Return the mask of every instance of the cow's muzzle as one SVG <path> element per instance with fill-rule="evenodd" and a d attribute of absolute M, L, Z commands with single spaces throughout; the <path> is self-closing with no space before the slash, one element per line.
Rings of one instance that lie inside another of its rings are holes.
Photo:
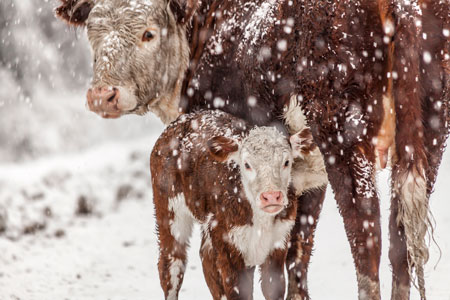
<path fill-rule="evenodd" d="M 98 87 L 96 88 L 90 88 L 87 93 L 87 105 L 90 110 L 96 113 L 104 118 L 117 118 L 121 116 L 123 112 L 118 106 L 119 102 L 120 93 L 118 88 L 112 87 Z"/>

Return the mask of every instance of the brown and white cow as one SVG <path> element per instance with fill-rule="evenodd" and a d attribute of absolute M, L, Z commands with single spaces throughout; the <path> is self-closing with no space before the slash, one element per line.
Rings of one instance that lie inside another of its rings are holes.
<path fill-rule="evenodd" d="M 408 299 L 414 269 L 421 296 L 425 298 L 423 267 L 428 258 L 426 234 L 430 227 L 428 201 L 433 188 L 448 132 L 450 86 L 449 39 L 450 21 L 448 0 L 339 0 L 171 0 L 60 0 L 64 3 L 57 11 L 58 15 L 75 24 L 86 24 L 94 54 L 94 77 L 92 89 L 88 93 L 88 104 L 92 110 L 106 117 L 116 117 L 126 113 L 143 113 L 151 109 L 167 124 L 181 113 L 203 108 L 217 108 L 257 125 L 280 123 L 289 129 L 297 127 L 301 116 L 291 111 L 290 100 L 296 94 L 316 142 L 324 156 L 327 173 L 343 218 L 357 272 L 359 296 L 366 299 L 380 299 L 379 268 L 381 249 L 381 234 L 379 205 L 374 174 L 377 156 L 383 168 L 389 161 L 392 168 L 392 188 L 389 255 L 393 271 L 392 299 Z M 314 232 L 324 195 L 323 190 L 303 194 L 298 207 L 298 218 L 292 234 L 291 247 L 288 254 L 289 276 L 288 299 L 308 298 L 306 275 Z M 301 222 L 302 218 L 312 215 L 314 222 Z"/>
<path fill-rule="evenodd" d="M 254 266 L 260 266 L 262 291 L 266 299 L 283 300 L 285 287 L 284 268 L 289 234 L 295 222 L 297 203 L 294 192 L 289 189 L 291 167 L 295 157 L 303 159 L 310 153 L 312 138 L 307 129 L 291 137 L 292 150 L 286 137 L 274 127 L 250 127 L 246 122 L 223 112 L 208 110 L 181 116 L 167 127 L 154 146 L 150 160 L 154 198 L 160 249 L 159 270 L 161 283 L 166 299 L 177 299 L 183 278 L 187 260 L 186 253 L 194 221 L 202 223 L 202 243 L 200 252 L 205 278 L 214 300 L 252 299 Z M 309 173 L 304 173 L 302 177 L 308 177 Z"/>

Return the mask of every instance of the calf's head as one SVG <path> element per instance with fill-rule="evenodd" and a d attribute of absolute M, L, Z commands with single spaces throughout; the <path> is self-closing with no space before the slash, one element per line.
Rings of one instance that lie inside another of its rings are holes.
<path fill-rule="evenodd" d="M 86 27 L 93 54 L 93 76 L 91 88 L 87 91 L 87 104 L 90 110 L 106 118 L 116 118 L 129 113 L 143 114 L 150 110 L 157 114 L 166 124 L 178 115 L 179 93 L 183 77 L 188 65 L 189 53 L 185 30 L 185 23 L 196 9 L 193 0 L 60 0 L 63 4 L 55 10 L 57 15 L 73 25 Z"/>
<path fill-rule="evenodd" d="M 256 127 L 249 132 L 248 136 L 240 142 L 234 139 L 221 136 L 214 137 L 208 141 L 208 147 L 211 154 L 217 161 L 233 161 L 240 167 L 241 181 L 246 195 L 254 211 L 272 214 L 278 214 L 288 203 L 287 192 L 291 177 L 291 168 L 294 158 L 301 157 L 301 153 L 300 149 L 312 141 L 312 137 L 306 139 L 296 134 L 290 138 L 291 145 L 285 136 L 276 129 L 272 127 Z"/>

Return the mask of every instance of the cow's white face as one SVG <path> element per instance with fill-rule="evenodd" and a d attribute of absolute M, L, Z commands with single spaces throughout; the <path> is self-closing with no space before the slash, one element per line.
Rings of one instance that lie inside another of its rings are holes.
<path fill-rule="evenodd" d="M 87 103 L 90 110 L 106 118 L 115 118 L 128 113 L 143 114 L 149 110 L 155 112 L 166 124 L 178 116 L 179 92 L 181 88 L 181 83 L 189 61 L 189 52 L 184 23 L 178 22 L 178 18 L 171 7 L 172 2 L 165 0 L 75 0 L 67 3 L 77 3 L 70 7 L 63 6 L 57 9 L 57 13 L 69 22 L 86 26 L 89 40 L 93 54 L 93 75 L 92 84 L 87 94 Z"/>

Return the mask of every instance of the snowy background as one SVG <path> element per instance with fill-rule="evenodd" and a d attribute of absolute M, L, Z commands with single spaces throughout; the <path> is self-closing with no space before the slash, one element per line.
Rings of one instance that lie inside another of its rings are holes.
<path fill-rule="evenodd" d="M 56 6 L 56 1 L 40 0 L 0 0 L 0 299 L 96 299 L 163 299 L 156 266 L 158 252 L 155 231 L 149 169 L 149 155 L 154 142 L 163 129 L 163 125 L 152 115 L 124 117 L 118 120 L 103 120 L 85 109 L 85 95 L 91 74 L 91 59 L 84 29 L 69 28 L 54 18 L 52 8 Z M 316 246 L 309 274 L 310 293 L 313 299 L 357 299 L 356 278 L 349 247 L 332 193 L 328 191 L 316 236 Z M 431 204 L 437 226 L 435 237 L 442 251 L 441 260 L 437 245 L 431 245 L 431 259 L 427 266 L 426 275 L 429 299 L 450 299 L 450 185 L 450 151 L 446 152 Z M 180 298 L 189 300 L 210 298 L 202 273 L 198 256 L 199 232 L 197 228 L 193 235 L 190 260 Z M 389 214 L 388 171 L 378 175 L 380 190 L 384 239 L 381 269 L 381 283 L 383 299 L 389 299 L 391 281 L 388 260 L 387 222 Z M 260 290 L 255 288 L 255 299 L 262 299 Z M 411 299 L 419 299 L 417 291 L 413 290 Z"/>

